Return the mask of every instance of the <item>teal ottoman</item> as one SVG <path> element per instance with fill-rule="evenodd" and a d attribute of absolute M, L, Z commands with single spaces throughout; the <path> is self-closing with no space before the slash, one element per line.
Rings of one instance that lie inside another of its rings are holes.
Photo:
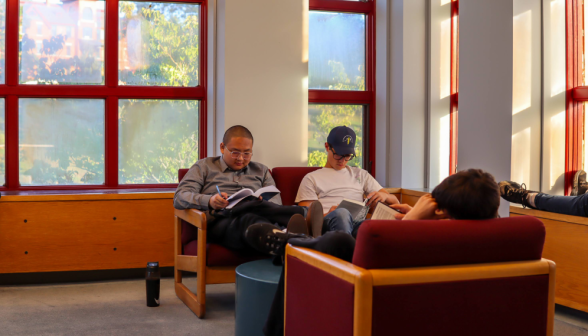
<path fill-rule="evenodd" d="M 278 284 L 280 275 L 282 270 L 282 266 L 275 266 L 270 259 L 265 259 L 249 262 L 241 265 L 236 268 L 236 274 L 235 333 L 236 336 L 250 336 L 263 335 L 263 330 Z"/>

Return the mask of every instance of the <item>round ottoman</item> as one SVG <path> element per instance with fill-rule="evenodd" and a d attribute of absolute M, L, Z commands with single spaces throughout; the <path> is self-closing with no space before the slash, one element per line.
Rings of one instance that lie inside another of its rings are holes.
<path fill-rule="evenodd" d="M 263 335 L 263 330 L 277 287 L 282 269 L 282 266 L 275 266 L 270 259 L 265 259 L 246 263 L 241 265 L 236 268 L 236 273 L 235 334 L 237 336 L 248 336 Z"/>

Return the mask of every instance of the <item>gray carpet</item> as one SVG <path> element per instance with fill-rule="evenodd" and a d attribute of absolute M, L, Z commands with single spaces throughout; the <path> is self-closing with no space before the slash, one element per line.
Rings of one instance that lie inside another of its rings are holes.
<path fill-rule="evenodd" d="M 175 295 L 172 279 L 163 279 L 161 285 L 161 307 L 149 308 L 145 306 L 145 280 L 117 281 L 56 285 L 37 285 L 0 287 L 0 334 L 5 335 L 188 335 L 234 335 L 234 285 L 216 285 L 208 286 L 207 307 L 207 315 L 205 319 L 198 319 Z M 588 314 L 557 306 L 554 335 L 561 336 L 588 336 Z M 187 287 L 195 289 L 196 278 L 186 279 Z"/>

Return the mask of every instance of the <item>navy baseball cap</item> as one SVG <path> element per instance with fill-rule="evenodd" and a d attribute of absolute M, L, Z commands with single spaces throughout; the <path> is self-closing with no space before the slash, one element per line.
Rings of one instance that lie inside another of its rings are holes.
<path fill-rule="evenodd" d="M 327 142 L 331 145 L 337 155 L 344 155 L 355 154 L 356 135 L 354 131 L 350 128 L 346 126 L 337 126 L 331 130 L 327 138 Z"/>

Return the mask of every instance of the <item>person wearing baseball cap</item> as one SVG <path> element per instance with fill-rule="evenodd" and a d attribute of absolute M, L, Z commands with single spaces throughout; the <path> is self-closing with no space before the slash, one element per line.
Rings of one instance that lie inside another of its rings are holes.
<path fill-rule="evenodd" d="M 315 237 L 319 237 L 323 231 L 342 231 L 355 235 L 361 223 L 354 223 L 350 211 L 336 208 L 343 199 L 348 199 L 363 202 L 365 197 L 369 199 L 367 205 L 375 206 L 379 201 L 390 205 L 399 203 L 398 199 L 389 193 L 364 169 L 348 166 L 348 162 L 356 156 L 356 134 L 352 129 L 346 126 L 337 126 L 330 131 L 325 144 L 325 149 L 327 153 L 327 161 L 324 168 L 307 174 L 302 181 L 295 201 L 301 206 L 306 206 L 317 200 L 322 204 L 324 217 L 322 229 L 315 229 L 310 233 Z"/>

